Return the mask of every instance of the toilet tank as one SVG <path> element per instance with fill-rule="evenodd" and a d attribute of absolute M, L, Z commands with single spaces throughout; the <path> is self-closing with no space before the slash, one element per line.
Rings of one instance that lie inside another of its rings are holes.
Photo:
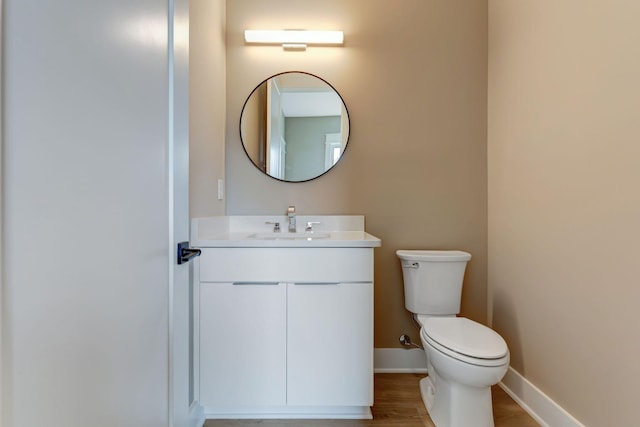
<path fill-rule="evenodd" d="M 461 251 L 417 250 L 398 250 L 396 253 L 401 262 L 403 275 L 405 300 L 405 306 L 408 311 L 418 314 L 439 315 L 454 315 L 459 313 L 463 280 L 466 264 L 471 258 L 471 254 Z"/>

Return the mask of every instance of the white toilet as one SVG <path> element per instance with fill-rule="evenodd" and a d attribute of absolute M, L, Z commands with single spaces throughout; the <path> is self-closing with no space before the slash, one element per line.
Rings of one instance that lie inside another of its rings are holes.
<path fill-rule="evenodd" d="M 460 310 L 462 285 L 466 264 L 471 258 L 471 254 L 461 251 L 399 250 L 395 253 L 401 260 L 404 282 L 405 306 L 413 315 L 421 327 L 420 333 L 422 344 L 427 356 L 428 376 L 420 380 L 421 397 L 436 427 L 494 427 L 491 395 L 491 386 L 500 381 L 508 369 L 510 358 L 507 346 L 503 338 L 490 328 L 463 317 L 456 317 Z"/>

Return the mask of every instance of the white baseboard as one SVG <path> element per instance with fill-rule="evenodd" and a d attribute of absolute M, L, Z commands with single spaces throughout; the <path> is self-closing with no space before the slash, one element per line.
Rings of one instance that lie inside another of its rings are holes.
<path fill-rule="evenodd" d="M 374 351 L 374 372 L 379 373 L 427 373 L 426 357 L 424 350 L 416 348 L 376 348 Z"/>
<path fill-rule="evenodd" d="M 206 419 L 373 419 L 371 410 L 369 406 L 283 406 L 263 407 L 205 407 L 205 413 Z"/>
<path fill-rule="evenodd" d="M 530 415 L 543 427 L 583 427 L 585 426 L 581 423 L 544 393 L 516 371 L 510 367 L 499 386 L 508 394 Z"/>

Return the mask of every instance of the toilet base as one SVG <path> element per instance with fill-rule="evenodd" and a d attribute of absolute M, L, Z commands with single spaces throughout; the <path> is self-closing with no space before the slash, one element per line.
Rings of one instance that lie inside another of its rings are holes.
<path fill-rule="evenodd" d="M 429 414 L 433 405 L 435 389 L 433 384 L 431 380 L 431 377 L 427 376 L 420 380 L 420 390 L 422 399 L 426 409 Z"/>
<path fill-rule="evenodd" d="M 436 427 L 494 427 L 493 414 L 491 400 L 491 387 L 482 388 L 453 387 L 446 381 L 434 381 L 439 384 L 440 389 L 436 391 L 436 387 L 431 377 L 427 376 L 420 381 L 421 396 L 428 413 Z"/>

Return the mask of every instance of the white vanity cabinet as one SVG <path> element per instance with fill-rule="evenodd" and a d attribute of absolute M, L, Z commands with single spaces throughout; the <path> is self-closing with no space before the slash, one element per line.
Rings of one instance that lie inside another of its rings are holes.
<path fill-rule="evenodd" d="M 243 247 L 215 248 L 204 247 L 199 261 L 196 276 L 196 317 L 199 400 L 209 418 L 370 418 L 370 407 L 373 403 L 373 247 L 286 247 L 264 248 Z"/>

